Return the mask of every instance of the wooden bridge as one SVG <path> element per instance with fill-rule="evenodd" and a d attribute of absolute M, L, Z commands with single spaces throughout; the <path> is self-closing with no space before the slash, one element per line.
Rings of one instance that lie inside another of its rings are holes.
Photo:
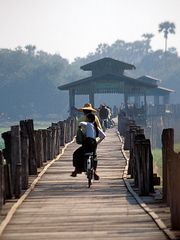
<path fill-rule="evenodd" d="M 0 230 L 2 240 L 8 240 L 59 239 L 80 239 L 104 239 L 141 240 L 153 240 L 180 239 L 172 236 L 168 232 L 166 227 L 156 214 L 141 200 L 133 190 L 130 183 L 126 178 L 126 159 L 122 147 L 122 143 L 118 137 L 116 128 L 107 130 L 107 138 L 98 146 L 98 172 L 100 176 L 100 181 L 95 181 L 90 189 L 87 188 L 87 180 L 85 174 L 80 174 L 74 178 L 69 175 L 73 169 L 72 164 L 72 153 L 79 146 L 74 142 L 66 144 L 62 152 L 53 160 L 46 165 L 37 178 L 33 178 L 30 187 L 11 208 L 7 205 L 9 209 L 7 216 L 1 224 Z"/>

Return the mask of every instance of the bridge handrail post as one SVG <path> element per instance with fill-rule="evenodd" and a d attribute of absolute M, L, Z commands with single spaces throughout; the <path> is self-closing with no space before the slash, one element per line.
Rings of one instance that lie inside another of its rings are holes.
<path fill-rule="evenodd" d="M 18 125 L 14 126 L 11 126 L 11 143 L 12 141 L 11 148 L 11 158 L 12 174 L 12 178 L 14 185 L 13 189 L 15 198 L 19 198 L 21 196 L 22 184 L 22 170 L 21 153 L 21 147 L 20 130 L 20 126 Z"/>
<path fill-rule="evenodd" d="M 4 171 L 4 166 L 5 164 L 3 154 L 1 150 L 0 151 L 0 212 L 1 212 L 3 204 L 4 204 L 5 200 L 5 186 Z"/>
<path fill-rule="evenodd" d="M 174 230 L 180 230 L 180 193 L 179 189 L 180 175 L 180 151 L 179 153 L 171 152 L 169 156 L 170 156 L 170 159 L 168 159 L 167 168 L 168 166 L 168 176 L 169 194 L 169 198 L 171 217 L 171 225 Z"/>
<path fill-rule="evenodd" d="M 162 145 L 163 167 L 163 174 L 164 172 L 163 179 L 164 182 L 163 187 L 163 191 L 164 195 L 163 196 L 164 198 L 167 202 L 170 207 L 171 217 L 171 224 L 173 229 L 176 230 L 180 230 L 180 193 L 179 189 L 180 175 L 180 152 L 178 153 L 174 152 L 174 129 L 170 128 L 168 129 L 164 129 L 162 135 Z"/>
<path fill-rule="evenodd" d="M 59 121 L 58 123 L 60 127 L 60 146 L 64 146 L 65 144 L 65 126 L 64 121 Z"/>
<path fill-rule="evenodd" d="M 47 162 L 47 129 L 43 129 L 41 130 L 42 134 L 43 146 L 43 161 L 44 163 Z"/>
<path fill-rule="evenodd" d="M 2 138 L 4 139 L 5 147 L 3 150 L 3 154 L 5 159 L 6 159 L 6 163 L 4 171 L 5 185 L 5 199 L 11 199 L 13 196 L 13 185 L 12 180 L 11 163 L 11 131 L 7 131 L 3 133 L 2 134 Z"/>
<path fill-rule="evenodd" d="M 137 179 L 139 194 L 144 196 L 149 195 L 149 193 L 154 191 L 153 184 L 153 169 L 152 156 L 151 152 L 150 141 L 149 139 L 139 140 L 136 139 L 135 142 L 135 157 L 137 172 L 137 177 L 136 175 L 134 176 L 138 178 Z"/>
<path fill-rule="evenodd" d="M 34 124 L 32 119 L 29 119 L 24 121 L 25 123 L 26 128 L 28 137 L 29 139 L 29 175 L 37 175 L 37 171 L 36 154 L 35 143 L 34 128 Z"/>
<path fill-rule="evenodd" d="M 43 166 L 43 144 L 42 131 L 40 130 L 35 130 L 34 133 L 35 137 L 35 141 L 36 155 L 37 168 L 39 168 Z"/>
<path fill-rule="evenodd" d="M 161 135 L 162 147 L 162 167 L 163 173 L 162 171 L 163 179 L 163 199 L 168 205 L 169 207 L 169 178 L 168 174 L 167 165 L 168 159 L 170 159 L 170 156 L 174 149 L 174 129 L 170 128 L 168 129 L 163 129 L 162 136 Z"/>
<path fill-rule="evenodd" d="M 29 139 L 27 131 L 26 122 L 22 120 L 21 122 L 20 120 L 21 137 L 21 152 L 22 168 L 22 189 L 24 189 L 24 190 L 28 188 L 29 170 Z"/>

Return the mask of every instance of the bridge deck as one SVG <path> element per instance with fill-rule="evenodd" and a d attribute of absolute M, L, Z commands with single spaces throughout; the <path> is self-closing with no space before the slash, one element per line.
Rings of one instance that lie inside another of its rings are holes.
<path fill-rule="evenodd" d="M 100 181 L 95 181 L 90 189 L 87 188 L 87 180 L 84 174 L 79 175 L 75 178 L 71 178 L 70 174 L 73 169 L 72 164 L 72 152 L 79 146 L 75 143 L 70 144 L 63 155 L 49 167 L 47 171 L 38 182 L 34 190 L 28 196 L 18 209 L 3 233 L 1 239 L 16 240 L 54 239 L 61 239 L 65 240 L 78 239 L 105 239 L 141 240 L 163 240 L 168 238 L 163 234 L 152 220 L 136 202 L 135 200 L 127 190 L 122 179 L 122 175 L 125 164 L 125 160 L 120 150 L 120 142 L 117 136 L 115 129 L 108 130 L 106 139 L 99 145 L 98 154 L 99 163 L 98 168 L 98 172 L 100 176 Z"/>

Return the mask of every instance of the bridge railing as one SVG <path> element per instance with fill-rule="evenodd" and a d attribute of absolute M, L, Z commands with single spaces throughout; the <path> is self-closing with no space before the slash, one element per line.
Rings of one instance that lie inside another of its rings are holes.
<path fill-rule="evenodd" d="M 155 172 L 153 174 L 153 156 L 151 152 L 151 145 L 150 140 L 145 138 L 144 131 L 141 127 L 136 125 L 133 121 L 127 118 L 122 120 L 122 116 L 119 116 L 119 131 L 122 135 L 124 139 L 124 149 L 129 150 L 128 173 L 130 177 L 134 179 L 134 184 L 138 191 L 139 195 L 148 195 L 154 192 L 154 185 L 160 185 L 160 179 Z M 174 152 L 174 129 L 164 129 L 162 133 L 162 161 L 163 177 L 162 181 L 163 199 L 167 204 L 170 208 L 171 216 L 171 222 L 172 228 L 180 230 L 180 190 L 179 186 L 180 178 L 180 153 Z M 124 125 L 120 125 L 122 121 Z M 124 126 L 124 129 L 121 128 Z"/>
<path fill-rule="evenodd" d="M 119 131 L 122 136 L 123 133 L 124 143 L 124 150 L 129 150 L 128 174 L 132 178 L 134 179 L 134 184 L 138 189 L 139 196 L 140 195 L 144 195 L 144 196 L 148 195 L 153 192 L 154 192 L 154 186 L 155 184 L 159 184 L 159 178 L 157 178 L 156 174 L 153 174 L 153 159 L 151 151 L 151 144 L 149 139 L 146 139 L 144 132 L 144 129 L 139 126 L 136 125 L 135 121 L 126 118 L 122 120 L 125 121 L 124 128 L 122 132 L 120 127 Z M 122 116 L 120 116 L 119 119 L 119 126 L 121 126 Z"/>
<path fill-rule="evenodd" d="M 164 129 L 162 133 L 162 150 L 163 182 L 163 198 L 164 200 L 170 208 L 171 216 L 171 220 L 172 228 L 175 229 L 180 230 L 180 184 L 179 186 L 180 180 L 180 152 L 176 153 L 174 150 L 174 129 L 170 128 L 168 129 Z"/>
<path fill-rule="evenodd" d="M 46 129 L 42 129 L 34 130 L 34 124 L 32 119 L 19 121 L 19 125 L 12 126 L 10 131 L 4 132 L 1 137 L 4 139 L 5 147 L 0 153 L 0 211 L 4 203 L 9 199 L 15 198 L 19 198 L 22 194 L 29 186 L 29 176 L 34 175 L 36 176 L 42 167 L 50 160 L 54 159 L 60 153 L 63 146 L 74 138 L 75 134 L 76 126 L 76 122 L 75 118 L 70 118 L 56 123 L 52 123 L 51 126 Z"/>

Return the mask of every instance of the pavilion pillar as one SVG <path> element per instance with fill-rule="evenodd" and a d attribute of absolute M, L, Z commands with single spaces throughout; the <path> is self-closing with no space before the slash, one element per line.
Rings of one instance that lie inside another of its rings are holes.
<path fill-rule="evenodd" d="M 159 105 L 159 95 L 155 96 L 154 97 L 154 105 Z"/>
<path fill-rule="evenodd" d="M 128 108 L 128 94 L 126 93 L 124 93 L 124 102 L 125 110 L 129 109 Z"/>
<path fill-rule="evenodd" d="M 147 97 L 145 93 L 144 98 L 144 105 L 145 115 L 145 119 L 147 119 Z"/>
<path fill-rule="evenodd" d="M 69 92 L 69 108 L 70 114 L 71 116 L 71 112 L 75 105 L 75 90 L 74 89 L 70 89 Z"/>
<path fill-rule="evenodd" d="M 92 105 L 94 108 L 94 92 L 90 92 L 89 95 L 89 101 Z"/>
<path fill-rule="evenodd" d="M 140 96 L 139 95 L 135 95 L 134 99 L 135 105 L 136 107 L 140 107 Z"/>
<path fill-rule="evenodd" d="M 169 94 L 165 95 L 163 97 L 163 104 L 166 105 L 164 104 L 169 104 L 170 98 Z"/>

